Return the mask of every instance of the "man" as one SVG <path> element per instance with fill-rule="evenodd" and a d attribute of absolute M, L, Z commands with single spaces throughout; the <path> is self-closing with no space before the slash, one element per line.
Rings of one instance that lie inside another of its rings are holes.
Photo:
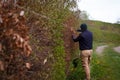
<path fill-rule="evenodd" d="M 87 25 L 85 24 L 81 24 L 80 28 L 82 29 L 76 31 L 80 32 L 79 36 L 75 37 L 76 36 L 72 35 L 72 38 L 74 42 L 79 42 L 80 55 L 82 62 L 83 69 L 85 70 L 86 78 L 86 80 L 90 80 L 90 63 L 92 51 L 92 49 L 93 37 L 92 32 L 88 31 L 87 29 Z"/>

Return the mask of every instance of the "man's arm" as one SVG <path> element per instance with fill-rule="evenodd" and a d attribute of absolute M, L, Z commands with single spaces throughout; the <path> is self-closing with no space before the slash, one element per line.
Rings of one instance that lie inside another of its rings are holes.
<path fill-rule="evenodd" d="M 76 37 L 76 35 L 74 34 L 76 34 L 75 30 L 71 27 L 71 31 L 73 35 L 72 34 L 72 38 L 74 42 L 78 42 L 80 38 L 80 35 Z"/>
<path fill-rule="evenodd" d="M 72 38 L 74 42 L 78 42 L 80 39 L 80 35 L 76 37 L 74 36 L 76 35 L 72 35 Z"/>

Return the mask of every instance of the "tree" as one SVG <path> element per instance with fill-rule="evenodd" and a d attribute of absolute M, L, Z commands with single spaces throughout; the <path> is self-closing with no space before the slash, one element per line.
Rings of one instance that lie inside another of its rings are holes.
<path fill-rule="evenodd" d="M 119 24 L 120 24 L 120 18 L 119 18 L 116 23 Z"/>
<path fill-rule="evenodd" d="M 81 11 L 80 16 L 81 19 L 84 20 L 88 20 L 89 18 L 89 16 L 87 12 L 85 11 Z"/>

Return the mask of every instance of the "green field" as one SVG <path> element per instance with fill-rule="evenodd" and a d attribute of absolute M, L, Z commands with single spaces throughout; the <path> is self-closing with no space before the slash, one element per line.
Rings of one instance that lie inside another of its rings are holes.
<path fill-rule="evenodd" d="M 120 63 L 119 65 L 120 61 L 120 54 L 114 51 L 113 48 L 117 46 L 120 46 L 120 26 L 119 24 L 115 24 L 105 23 L 97 21 L 81 21 L 81 23 L 85 23 L 84 22 L 88 24 L 88 29 L 93 32 L 94 38 L 94 49 L 92 57 L 91 68 L 91 80 L 120 80 L 119 78 L 120 74 Z M 68 77 L 68 80 L 84 80 L 84 73 L 81 67 L 81 63 L 82 62 L 78 61 L 79 66 L 78 64 L 77 68 L 74 69 L 73 70 L 71 66 L 71 73 Z M 102 55 L 98 55 L 96 51 L 95 51 L 97 47 L 97 46 L 101 46 L 103 45 L 108 45 L 108 47 L 106 47 L 102 53 Z"/>
<path fill-rule="evenodd" d="M 119 68 L 120 70 L 120 63 L 119 65 L 120 61 L 120 54 L 116 52 L 113 50 L 114 46 L 117 46 L 113 44 L 112 45 L 108 45 L 107 49 L 106 47 L 103 53 L 102 52 L 102 56 L 96 54 L 96 53 L 94 50 L 93 57 L 91 65 L 91 72 L 92 80 L 119 80 L 120 72 Z"/>

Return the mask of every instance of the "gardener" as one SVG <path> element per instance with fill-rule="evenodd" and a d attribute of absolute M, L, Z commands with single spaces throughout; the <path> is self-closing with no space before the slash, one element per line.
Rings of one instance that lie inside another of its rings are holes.
<path fill-rule="evenodd" d="M 79 42 L 80 56 L 82 63 L 82 65 L 86 75 L 86 80 L 90 80 L 90 63 L 92 51 L 92 49 L 93 37 L 92 32 L 88 31 L 87 29 L 87 25 L 85 24 L 81 24 L 80 29 L 81 27 L 81 29 L 76 30 L 81 33 L 76 37 L 75 36 L 73 33 L 72 38 L 74 42 Z"/>

